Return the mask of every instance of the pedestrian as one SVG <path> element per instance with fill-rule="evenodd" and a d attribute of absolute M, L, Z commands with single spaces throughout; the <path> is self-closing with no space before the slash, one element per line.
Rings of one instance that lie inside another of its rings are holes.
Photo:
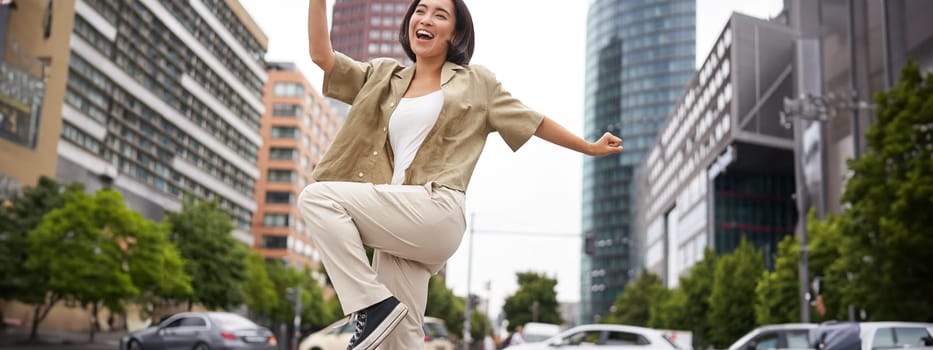
<path fill-rule="evenodd" d="M 517 345 L 525 343 L 524 339 L 523 338 L 523 327 L 524 326 L 520 325 L 515 328 L 515 329 L 510 338 L 508 345 L 509 346 Z"/>
<path fill-rule="evenodd" d="M 331 146 L 311 175 L 316 182 L 303 189 L 298 204 L 302 219 L 322 255 L 322 261 L 338 295 L 344 314 L 349 314 L 357 329 L 347 349 L 373 349 L 384 342 L 383 349 L 397 350 L 423 348 L 423 323 L 429 278 L 441 268 L 458 247 L 466 227 L 464 201 L 468 183 L 489 133 L 497 131 L 514 152 L 534 135 L 553 143 L 594 157 L 622 152 L 621 139 L 607 132 L 596 142 L 588 142 L 514 99 L 485 67 L 469 65 L 475 46 L 472 18 L 463 0 L 414 0 L 409 6 L 399 31 L 399 42 L 414 64 L 407 67 L 390 58 L 359 62 L 333 51 L 327 25 L 325 0 L 310 0 L 308 17 L 309 49 L 312 61 L 324 71 L 323 94 L 352 105 Z M 372 266 L 368 262 L 364 246 L 375 248 Z"/>

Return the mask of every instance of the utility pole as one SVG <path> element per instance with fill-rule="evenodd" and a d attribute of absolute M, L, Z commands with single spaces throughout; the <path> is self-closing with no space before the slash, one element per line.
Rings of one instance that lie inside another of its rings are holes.
<path fill-rule="evenodd" d="M 472 342 L 471 333 L 471 315 L 472 317 L 471 292 L 472 269 L 473 251 L 474 225 L 475 221 L 475 213 L 471 213 L 470 218 L 468 234 L 469 236 L 468 246 L 469 251 L 468 256 L 467 287 L 466 304 L 464 315 L 464 332 L 463 337 L 465 349 L 469 349 Z"/>

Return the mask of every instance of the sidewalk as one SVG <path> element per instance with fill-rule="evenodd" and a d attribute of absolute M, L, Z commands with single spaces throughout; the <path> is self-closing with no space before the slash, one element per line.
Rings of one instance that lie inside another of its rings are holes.
<path fill-rule="evenodd" d="M 17 327 L 13 328 L 8 328 L 0 332 L 0 350 L 25 349 L 35 350 L 44 349 L 76 349 L 86 350 L 109 349 L 113 350 L 118 348 L 120 338 L 127 333 L 121 331 L 113 332 L 99 332 L 95 334 L 95 339 L 94 343 L 88 343 L 89 335 L 87 332 L 75 332 L 48 330 L 38 330 L 38 341 L 34 343 L 28 342 L 29 335 L 30 331 L 30 327 Z"/>

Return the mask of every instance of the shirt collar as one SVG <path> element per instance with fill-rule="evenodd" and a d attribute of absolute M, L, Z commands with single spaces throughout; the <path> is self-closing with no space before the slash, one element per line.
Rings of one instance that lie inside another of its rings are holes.
<path fill-rule="evenodd" d="M 442 68 L 441 77 L 441 85 L 444 86 L 452 79 L 456 72 L 463 69 L 464 67 L 455 63 L 448 61 L 447 60 Z M 413 64 L 394 73 L 394 76 L 399 79 L 398 82 L 403 83 L 407 86 L 413 77 L 415 68 Z"/>

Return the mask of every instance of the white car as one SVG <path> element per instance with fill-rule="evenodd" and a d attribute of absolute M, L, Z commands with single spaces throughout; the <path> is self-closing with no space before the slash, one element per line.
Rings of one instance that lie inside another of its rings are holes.
<path fill-rule="evenodd" d="M 906 348 L 915 349 L 933 349 L 933 323 L 899 322 L 828 322 L 811 331 L 810 340 L 812 346 L 827 350 L 846 349 L 876 350 L 881 349 L 902 349 Z"/>
<path fill-rule="evenodd" d="M 809 343 L 809 330 L 819 327 L 817 324 L 807 323 L 788 323 L 786 324 L 778 324 L 759 327 L 749 332 L 731 345 L 727 350 L 754 350 L 777 349 L 805 349 L 810 348 Z"/>
<path fill-rule="evenodd" d="M 623 349 L 630 350 L 674 350 L 678 349 L 662 332 L 654 329 L 632 326 L 605 324 L 591 324 L 578 326 L 565 331 L 545 341 L 536 343 L 527 343 L 508 347 L 509 350 L 544 350 L 567 349 L 582 349 L 597 348 L 601 350 L 619 350 Z"/>

